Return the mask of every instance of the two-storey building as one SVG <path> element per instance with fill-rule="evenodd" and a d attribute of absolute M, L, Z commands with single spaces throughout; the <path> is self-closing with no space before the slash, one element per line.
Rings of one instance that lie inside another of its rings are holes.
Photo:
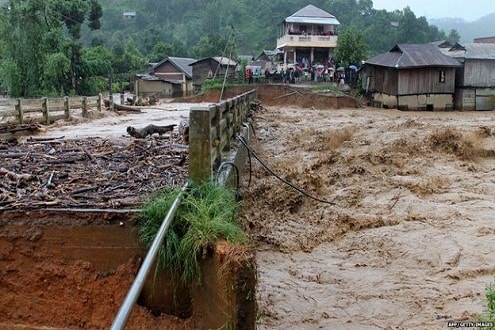
<path fill-rule="evenodd" d="M 277 40 L 277 48 L 284 52 L 284 63 L 286 68 L 298 63 L 304 66 L 315 64 L 327 65 L 332 58 L 333 51 L 337 45 L 337 28 L 340 24 L 336 17 L 329 13 L 312 5 L 308 5 L 285 19 L 279 26 L 279 36 Z"/>

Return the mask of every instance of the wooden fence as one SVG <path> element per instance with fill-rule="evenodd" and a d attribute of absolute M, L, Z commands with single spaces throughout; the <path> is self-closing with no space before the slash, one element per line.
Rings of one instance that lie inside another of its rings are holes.
<path fill-rule="evenodd" d="M 89 108 L 96 108 L 100 113 L 103 103 L 103 98 L 101 94 L 93 97 L 75 97 L 53 98 L 27 99 L 5 99 L 0 102 L 0 108 L 4 109 L 0 114 L 1 117 L 15 117 L 15 123 L 19 124 L 30 123 L 34 121 L 45 124 L 49 124 L 57 120 L 62 118 L 67 120 L 71 118 L 71 114 L 76 110 L 80 110 L 83 117 L 87 117 Z"/>
<path fill-rule="evenodd" d="M 220 103 L 201 107 L 191 107 L 189 117 L 189 178 L 194 182 L 198 182 L 212 177 L 213 171 L 221 166 L 222 162 L 227 161 L 232 164 L 237 162 L 233 159 L 229 159 L 237 133 L 243 133 L 249 135 L 249 130 L 246 126 L 246 121 L 251 102 L 256 98 L 256 91 L 254 90 L 248 92 L 227 100 Z M 243 145 L 235 147 L 241 151 Z M 240 167 L 242 162 L 235 166 Z"/>

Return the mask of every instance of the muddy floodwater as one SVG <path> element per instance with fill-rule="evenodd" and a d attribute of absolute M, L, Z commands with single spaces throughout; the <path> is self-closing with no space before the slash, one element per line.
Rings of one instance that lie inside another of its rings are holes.
<path fill-rule="evenodd" d="M 260 158 L 276 173 L 316 199 L 308 198 L 271 175 L 253 157 L 250 186 L 245 179 L 241 184 L 242 208 L 239 218 L 256 248 L 258 273 L 257 300 L 259 311 L 256 329 L 445 329 L 449 320 L 476 321 L 486 307 L 485 288 L 495 282 L 495 112 L 408 112 L 370 108 L 327 110 L 297 107 L 287 104 L 269 106 L 255 115 L 256 138 L 253 147 Z M 187 118 L 191 104 L 164 103 L 137 113 L 112 114 L 72 123 L 56 123 L 38 137 L 90 138 L 94 136 L 130 140 L 126 126 L 169 125 Z"/>
<path fill-rule="evenodd" d="M 162 125 L 178 124 L 182 120 L 187 120 L 189 116 L 189 111 L 191 107 L 206 106 L 210 103 L 161 103 L 154 106 L 148 107 L 143 107 L 140 112 L 115 112 L 105 111 L 101 114 L 93 111 L 89 120 L 83 119 L 75 113 L 73 120 L 73 125 L 69 125 L 64 121 L 58 121 L 51 125 L 44 133 L 35 135 L 38 137 L 46 138 L 65 137 L 66 139 L 77 138 L 83 138 L 98 137 L 116 139 L 124 138 L 131 139 L 126 130 L 127 126 L 132 126 L 136 128 L 143 128 L 149 124 Z"/>
<path fill-rule="evenodd" d="M 256 128 L 258 142 L 254 147 L 260 158 L 277 173 L 313 196 L 331 203 L 319 202 L 303 196 L 277 179 L 253 160 L 252 181 L 250 187 L 244 187 L 242 223 L 257 244 L 259 329 L 446 329 L 448 320 L 476 321 L 486 307 L 485 288 L 494 283 L 495 265 L 495 112 L 403 112 L 395 110 L 373 109 L 312 110 L 280 106 L 269 107 L 257 116 Z"/>

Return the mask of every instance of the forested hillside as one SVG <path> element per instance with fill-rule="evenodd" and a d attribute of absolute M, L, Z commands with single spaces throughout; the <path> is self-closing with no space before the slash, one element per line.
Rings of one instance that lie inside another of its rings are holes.
<path fill-rule="evenodd" d="M 159 40 L 166 42 L 175 55 L 196 57 L 208 55 L 211 47 L 222 43 L 222 39 L 228 39 L 233 27 L 235 31 L 235 42 L 239 53 L 256 55 L 264 49 L 272 49 L 276 48 L 277 27 L 284 19 L 307 5 L 312 4 L 336 16 L 341 23 L 340 31 L 352 26 L 363 33 L 371 55 L 386 51 L 396 43 L 415 42 L 419 43 L 448 38 L 445 33 L 430 25 L 424 17 L 417 17 L 408 7 L 401 11 L 391 12 L 373 9 L 373 2 L 369 0 L 282 0 L 233 0 L 229 1 L 219 0 L 144 0 L 140 1 L 122 0 L 99 0 L 103 8 L 102 29 L 93 37 L 93 42 L 106 44 L 112 46 L 130 37 L 134 39 L 139 49 L 145 53 L 150 53 Z M 136 18 L 132 20 L 123 19 L 123 12 L 136 12 Z"/>
<path fill-rule="evenodd" d="M 227 47 L 230 55 L 259 55 L 263 49 L 275 50 L 279 24 L 287 17 L 310 3 L 336 16 L 341 24 L 337 31 L 342 35 L 341 40 L 363 40 L 363 59 L 391 49 L 395 43 L 424 43 L 447 38 L 451 41 L 458 41 L 459 37 L 455 30 L 446 34 L 435 26 L 429 25 L 425 17 L 418 17 L 407 7 L 400 11 L 390 12 L 374 9 L 372 0 L 260 0 L 139 0 L 52 0 L 48 1 L 32 0 L 0 0 L 0 90 L 15 96 L 66 95 L 70 94 L 93 95 L 118 79 L 129 81 L 135 73 L 145 71 L 149 62 L 157 62 L 168 56 L 200 58 L 222 54 Z M 345 46 L 337 44 L 337 54 Z M 126 18 L 123 13 L 133 13 Z"/>
<path fill-rule="evenodd" d="M 492 23 L 495 21 L 495 13 L 491 13 L 475 21 L 469 22 L 465 20 L 457 18 L 450 18 L 438 19 L 430 20 L 431 24 L 435 25 L 442 29 L 447 30 L 454 29 L 458 31 L 460 35 L 462 42 L 473 42 L 473 39 L 483 37 L 495 36 L 495 24 Z"/>

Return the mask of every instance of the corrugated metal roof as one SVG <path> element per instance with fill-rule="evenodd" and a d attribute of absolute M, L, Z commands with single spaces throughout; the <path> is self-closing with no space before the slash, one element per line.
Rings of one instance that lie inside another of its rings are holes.
<path fill-rule="evenodd" d="M 308 24 L 329 25 L 340 25 L 340 22 L 335 18 L 322 18 L 302 17 L 297 17 L 293 18 L 289 16 L 286 20 L 287 23 L 293 23 Z"/>
<path fill-rule="evenodd" d="M 237 66 L 237 62 L 233 60 L 226 57 L 222 57 L 218 56 L 216 57 L 212 57 L 214 60 L 223 65 Z"/>
<path fill-rule="evenodd" d="M 335 16 L 323 10 L 312 5 L 308 5 L 285 19 L 286 22 L 291 23 L 315 24 L 326 25 L 340 25 L 340 23 Z"/>
<path fill-rule="evenodd" d="M 192 69 L 193 68 L 188 65 L 190 64 L 196 61 L 197 60 L 190 58 L 172 57 L 168 57 L 163 60 L 153 65 L 153 66 L 150 73 L 153 74 L 156 69 L 157 68 L 163 64 L 167 62 L 169 62 L 173 65 L 180 71 L 181 71 L 185 74 L 187 78 L 192 78 Z"/>
<path fill-rule="evenodd" d="M 399 69 L 422 67 L 457 67 L 461 66 L 459 62 L 452 58 L 443 54 L 438 47 L 432 44 L 398 44 L 388 52 L 367 60 L 364 62 L 367 64 L 377 65 L 387 67 L 391 67 Z"/>
<path fill-rule="evenodd" d="M 211 59 L 223 65 L 236 66 L 239 64 L 235 61 L 226 57 L 217 56 L 215 57 L 209 57 L 198 60 L 188 65 L 190 65 L 190 66 L 207 61 L 210 61 Z"/>
<path fill-rule="evenodd" d="M 464 43 L 462 44 L 456 43 L 446 54 L 452 57 L 462 59 L 478 59 L 495 60 L 495 44 L 477 43 Z"/>
<path fill-rule="evenodd" d="M 237 56 L 238 60 L 242 61 L 246 61 L 248 62 L 253 60 L 254 58 L 254 56 L 252 55 L 239 55 Z"/>
<path fill-rule="evenodd" d="M 446 48 L 448 49 L 452 47 L 453 45 L 453 44 L 446 40 L 440 40 L 438 41 L 430 42 L 430 44 L 432 44 L 440 48 Z"/>
<path fill-rule="evenodd" d="M 276 55 L 285 53 L 281 50 L 277 49 L 273 50 L 263 50 L 263 53 L 261 55 L 273 56 Z"/>
<path fill-rule="evenodd" d="M 188 65 L 190 64 L 196 61 L 196 60 L 192 58 L 172 57 L 168 57 L 169 61 L 174 65 L 180 70 L 184 72 L 188 78 L 192 78 L 192 67 Z"/>
<path fill-rule="evenodd" d="M 153 74 L 137 74 L 136 77 L 142 80 L 149 81 L 162 81 L 167 82 L 173 84 L 177 84 L 179 85 L 183 83 L 182 81 L 178 80 L 170 80 L 163 77 L 160 77 Z"/>

